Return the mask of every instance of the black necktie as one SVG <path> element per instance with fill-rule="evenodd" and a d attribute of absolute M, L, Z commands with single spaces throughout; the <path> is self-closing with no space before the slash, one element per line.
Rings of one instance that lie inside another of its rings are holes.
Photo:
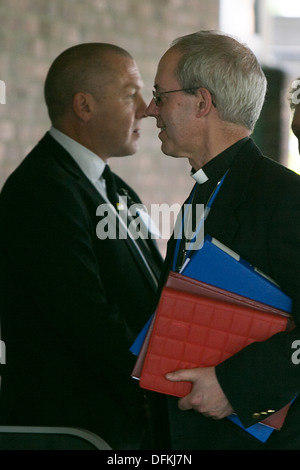
<path fill-rule="evenodd" d="M 110 201 L 114 206 L 116 208 L 117 204 L 119 201 L 119 197 L 118 197 L 116 185 L 114 177 L 108 165 L 106 163 L 102 176 L 105 180 L 106 184 L 106 188 L 107 196 Z"/>
<path fill-rule="evenodd" d="M 117 204 L 119 204 L 119 196 L 117 192 L 117 188 L 114 176 L 111 171 L 108 165 L 106 163 L 102 176 L 106 183 L 106 190 L 109 201 L 113 204 L 115 208 L 118 208 Z M 149 247 L 148 248 L 147 240 L 143 240 L 138 237 L 135 241 L 145 259 L 153 273 L 155 278 L 158 278 L 160 271 L 156 263 Z M 120 217 L 124 220 L 127 227 L 129 226 L 132 221 L 132 218 L 127 211 L 120 210 L 119 213 Z M 131 199 L 129 199 L 128 203 L 131 203 Z"/>

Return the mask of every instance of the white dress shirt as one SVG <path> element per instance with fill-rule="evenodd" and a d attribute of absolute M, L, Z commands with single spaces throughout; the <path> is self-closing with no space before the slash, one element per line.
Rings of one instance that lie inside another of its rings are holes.
<path fill-rule="evenodd" d="M 49 131 L 50 135 L 71 155 L 83 172 L 96 188 L 101 195 L 107 202 L 109 204 L 111 204 L 107 197 L 105 181 L 101 176 L 107 163 L 102 160 L 99 156 L 55 128 L 51 127 Z M 136 247 L 136 248 L 148 269 L 156 285 L 157 281 L 149 265 L 127 226 L 123 219 L 117 211 L 117 215 L 121 224 L 122 224 L 125 231 L 132 240 Z M 149 229 L 149 218 L 146 213 L 143 221 Z"/>
<path fill-rule="evenodd" d="M 107 198 L 106 190 L 105 181 L 101 176 L 104 170 L 106 163 L 97 155 L 68 136 L 51 126 L 49 133 L 72 157 L 74 159 L 85 175 L 92 183 L 100 193 L 103 198 L 109 202 Z"/>

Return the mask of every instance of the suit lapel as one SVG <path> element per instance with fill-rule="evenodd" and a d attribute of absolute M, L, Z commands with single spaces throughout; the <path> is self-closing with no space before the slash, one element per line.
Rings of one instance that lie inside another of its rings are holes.
<path fill-rule="evenodd" d="M 157 283 L 150 273 L 144 261 L 143 261 L 136 243 L 131 237 L 129 233 L 128 228 L 126 224 L 117 211 L 114 210 L 110 204 L 111 210 L 107 211 L 106 215 L 109 223 L 113 226 L 117 225 L 117 227 L 122 226 L 123 233 L 126 233 L 126 237 L 121 239 L 130 251 L 134 260 L 143 274 L 144 274 L 149 282 L 155 291 L 157 287 Z M 95 203 L 95 207 L 97 208 L 104 203 L 105 205 L 109 204 L 101 195 L 90 181 L 89 181 L 83 173 L 80 177 L 80 182 L 85 188 L 93 198 Z M 118 229 L 115 235 L 118 236 Z M 96 209 L 95 210 L 96 215 Z"/>
<path fill-rule="evenodd" d="M 159 277 L 162 265 L 162 258 L 154 242 L 151 238 L 149 231 L 148 233 L 148 238 L 144 240 L 140 239 L 134 240 L 130 237 L 130 232 L 128 228 L 128 224 L 130 225 L 135 222 L 130 218 L 128 220 L 124 217 L 118 214 L 119 220 L 123 220 L 125 223 L 127 234 L 127 245 L 139 267 L 155 290 L 157 289 L 157 281 Z M 116 177 L 117 187 L 119 193 L 123 197 L 124 186 L 126 187 L 127 197 L 126 203 L 128 210 L 132 204 L 142 204 L 139 199 L 131 196 L 132 190 L 118 177 Z M 120 186 L 120 181 L 122 182 Z M 144 258 L 144 261 L 141 259 Z"/>
<path fill-rule="evenodd" d="M 82 186 L 92 199 L 95 206 L 95 212 L 92 216 L 96 217 L 96 210 L 99 205 L 108 203 L 102 196 L 89 179 L 85 175 L 70 154 L 57 142 L 47 133 L 40 143 L 43 146 L 47 146 L 45 152 L 51 152 L 53 157 L 58 164 L 64 167 L 65 170 L 78 180 L 78 185 Z M 125 225 L 123 226 L 127 233 L 127 237 L 123 240 L 130 251 L 134 260 L 143 274 L 144 274 L 155 291 L 157 287 L 157 282 L 153 279 L 141 257 L 135 242 L 131 238 Z M 115 216 L 119 219 L 119 215 L 112 210 L 107 213 L 108 222 L 115 223 L 116 221 Z M 95 227 L 95 234 L 96 232 L 96 225 Z"/>

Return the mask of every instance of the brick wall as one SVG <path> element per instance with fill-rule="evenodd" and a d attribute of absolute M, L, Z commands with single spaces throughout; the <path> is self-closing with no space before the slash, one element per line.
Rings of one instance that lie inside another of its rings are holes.
<path fill-rule="evenodd" d="M 0 16 L 1 20 L 0 39 L 0 80 L 4 81 L 6 86 L 6 104 L 0 104 L 0 189 L 7 177 L 50 126 L 43 98 L 43 82 L 49 66 L 55 57 L 64 49 L 80 42 L 100 41 L 115 43 L 129 50 L 135 58 L 145 84 L 144 95 L 149 102 L 158 60 L 175 37 L 201 29 L 218 29 L 219 0 L 30 0 L 0 0 Z M 162 155 L 154 119 L 150 118 L 144 121 L 143 134 L 138 154 L 127 158 L 110 160 L 112 167 L 138 191 L 148 208 L 153 203 L 181 203 L 185 198 L 192 184 L 188 176 L 189 168 L 187 160 L 175 160 Z"/>

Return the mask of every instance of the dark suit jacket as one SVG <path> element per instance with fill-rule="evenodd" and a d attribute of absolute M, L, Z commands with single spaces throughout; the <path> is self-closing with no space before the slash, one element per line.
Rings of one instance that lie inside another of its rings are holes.
<path fill-rule="evenodd" d="M 105 202 L 68 153 L 47 134 L 25 159 L 5 184 L 0 197 L 0 296 L 2 339 L 6 345 L 6 365 L 2 367 L 2 383 L 0 399 L 0 423 L 7 425 L 75 426 L 88 429 L 102 436 L 113 448 L 137 448 L 142 435 L 144 402 L 143 394 L 130 374 L 136 358 L 128 351 L 133 340 L 152 312 L 155 286 L 130 239 L 100 240 L 96 235 L 96 226 L 100 219 L 96 215 L 97 206 Z M 127 190 L 134 202 L 140 202 L 136 194 L 118 177 L 117 185 Z M 150 239 L 149 244 L 157 265 L 161 266 L 161 256 Z"/>
<path fill-rule="evenodd" d="M 300 393 L 300 366 L 292 363 L 292 343 L 300 337 L 300 177 L 286 168 L 263 156 L 251 139 L 239 151 L 234 161 L 205 223 L 205 233 L 216 238 L 274 279 L 293 300 L 293 314 L 297 327 L 292 333 L 279 333 L 266 342 L 252 344 L 236 355 L 217 366 L 216 371 L 218 379 L 231 404 L 246 427 L 257 422 L 254 413 L 268 412 L 268 410 L 278 410 Z M 275 431 L 265 445 L 259 444 L 257 440 L 227 420 L 216 421 L 205 418 L 193 411 L 182 412 L 177 409 L 177 398 L 168 400 L 171 437 L 173 447 L 177 449 L 242 449 L 269 448 L 300 449 L 300 402 L 298 398 L 291 407 L 283 429 L 279 432 Z M 169 242 L 163 277 L 164 281 L 170 268 L 174 252 L 174 239 Z"/>

